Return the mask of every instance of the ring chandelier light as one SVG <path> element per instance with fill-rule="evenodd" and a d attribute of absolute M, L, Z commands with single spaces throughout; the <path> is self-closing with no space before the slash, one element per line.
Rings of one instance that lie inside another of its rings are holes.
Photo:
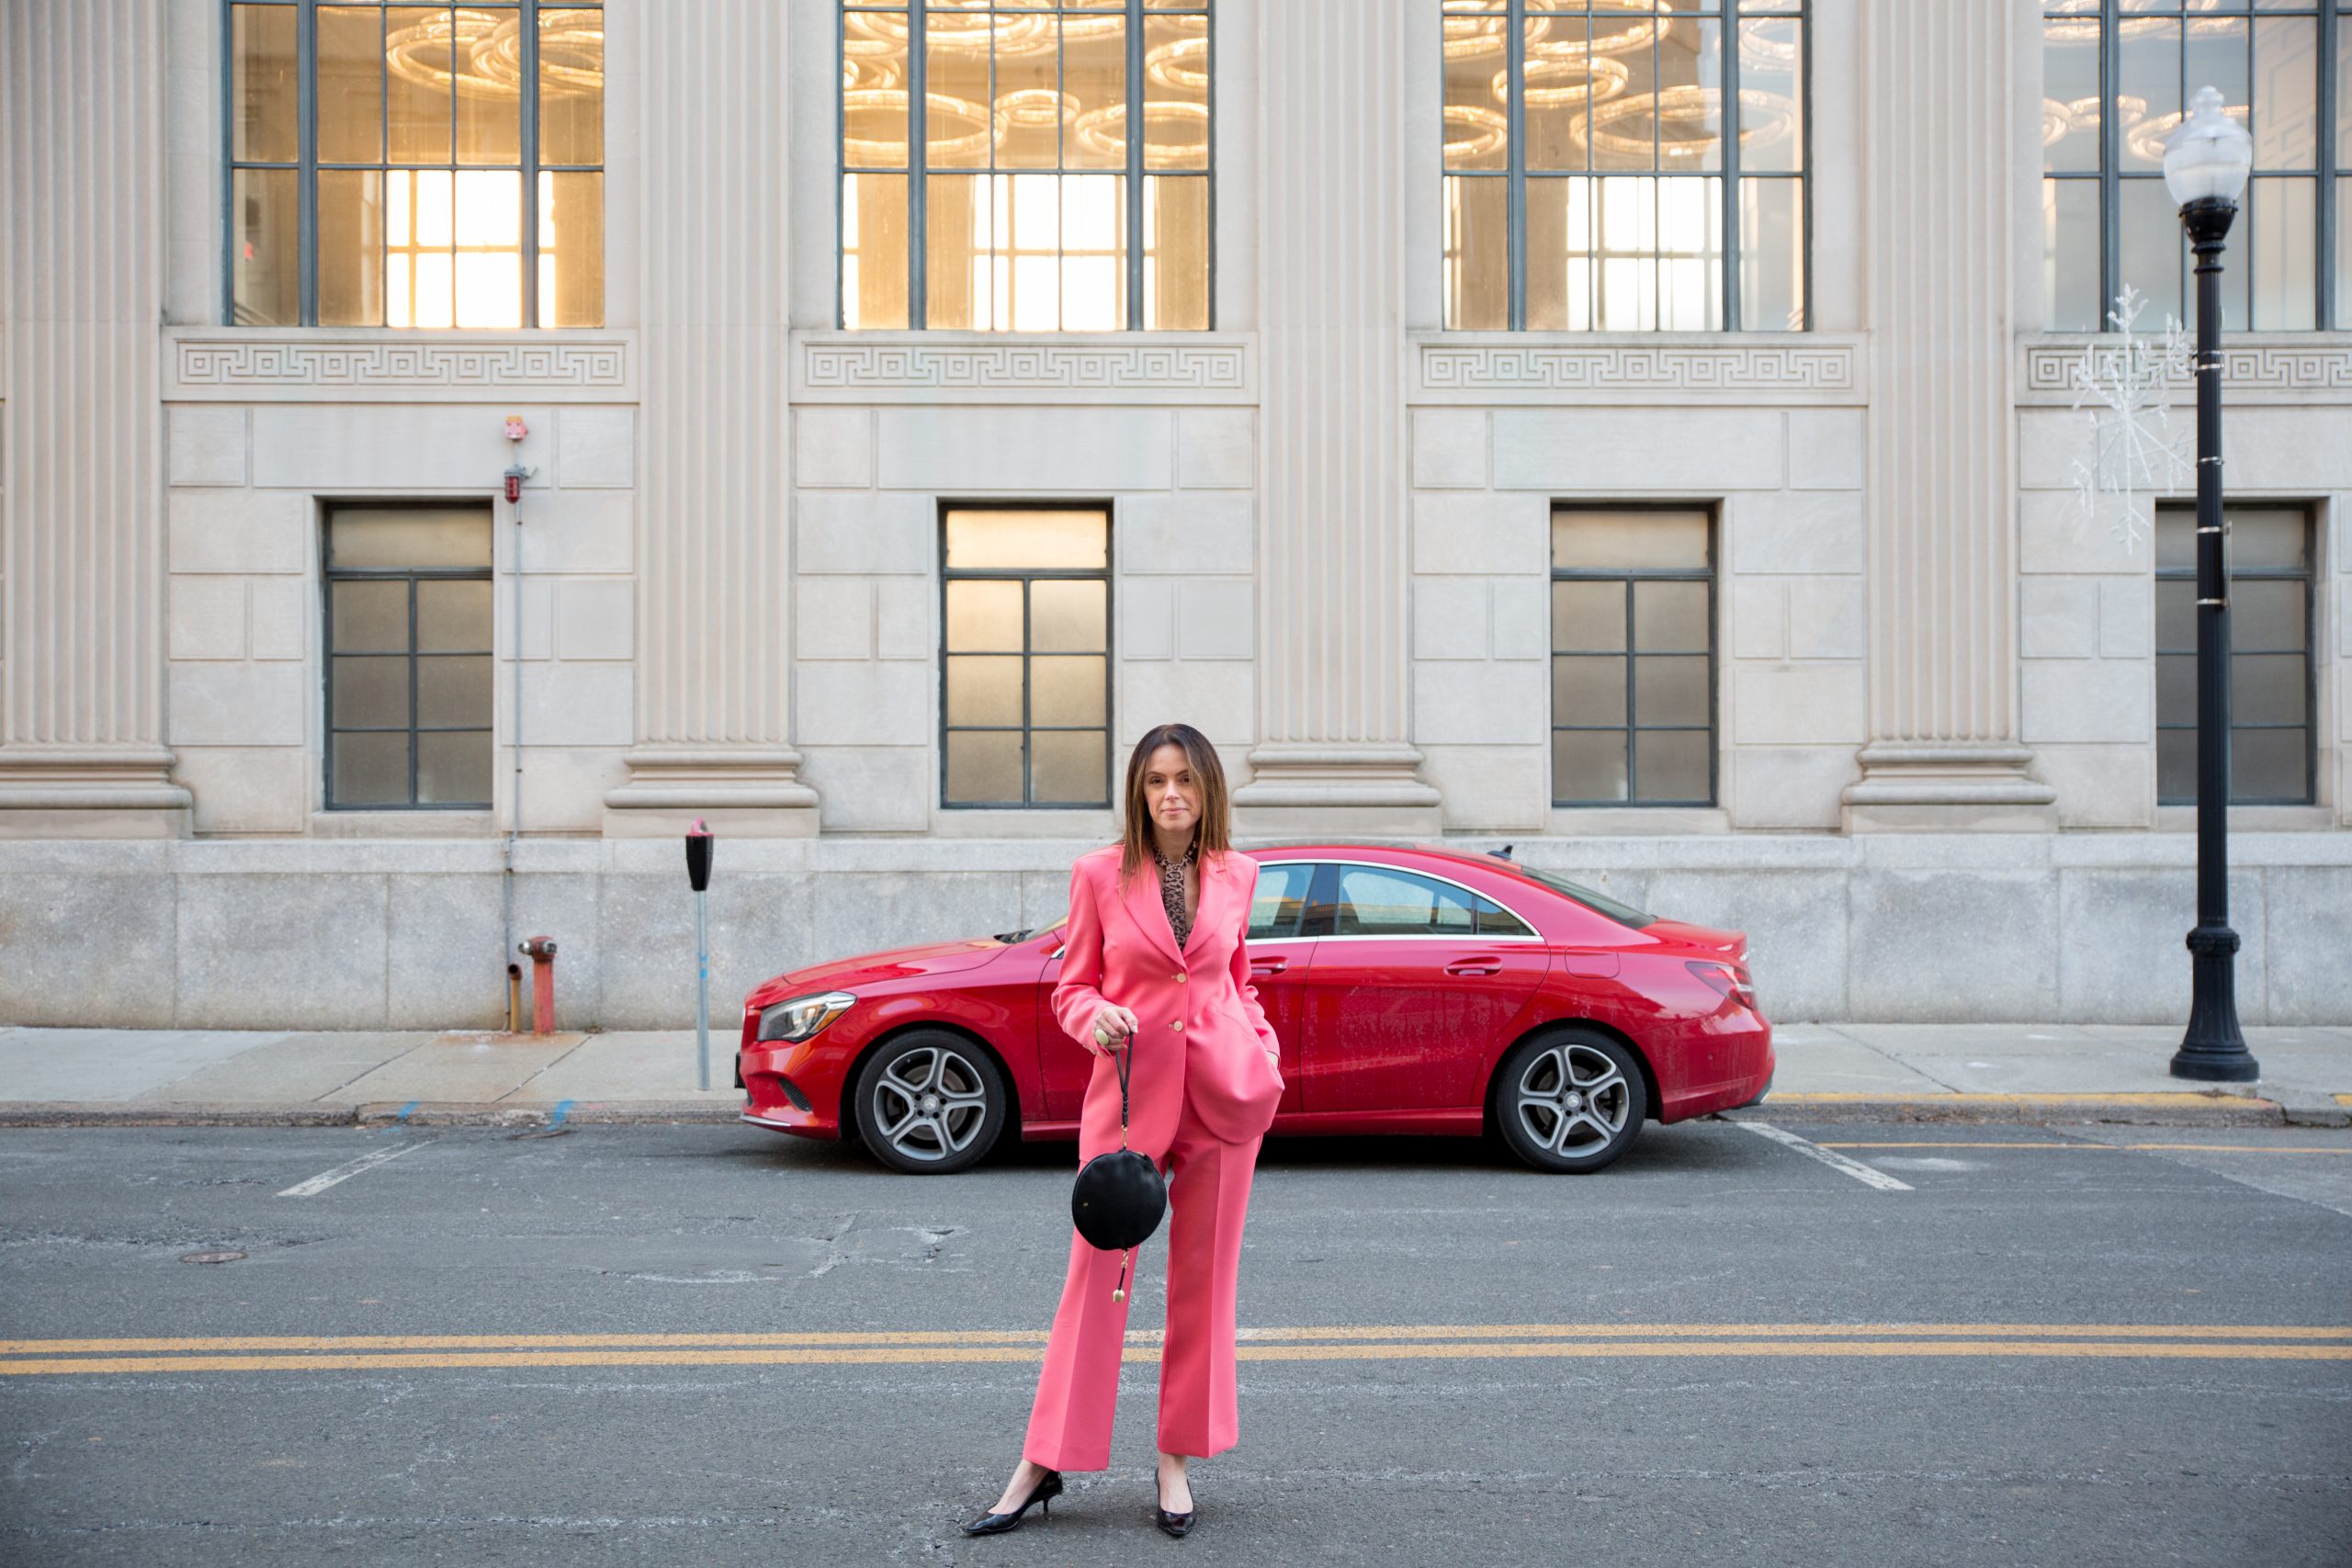
<path fill-rule="evenodd" d="M 939 90 L 927 90 L 926 158 L 944 164 L 969 159 L 1023 131 L 1067 124 L 1078 142 L 1104 160 L 1125 161 L 1128 107 L 1124 101 L 1086 108 L 1077 94 L 1039 85 L 1007 89 L 988 102 Z M 910 95 L 903 80 L 911 26 L 904 14 L 853 11 L 844 17 L 842 83 L 843 156 L 852 165 L 904 164 Z M 928 51 L 986 54 L 992 49 L 997 59 L 1052 54 L 1064 43 L 1114 36 L 1125 23 L 1124 16 L 1062 15 L 1057 30 L 1054 16 L 989 13 L 974 10 L 933 6 L 924 22 Z M 1147 133 L 1144 162 L 1148 170 L 1204 167 L 1208 152 L 1208 109 L 1201 100 L 1174 98 L 1147 102 L 1141 109 Z M 1187 34 L 1155 44 L 1144 56 L 1144 79 L 1169 92 L 1205 95 L 1209 82 L 1206 33 Z"/>

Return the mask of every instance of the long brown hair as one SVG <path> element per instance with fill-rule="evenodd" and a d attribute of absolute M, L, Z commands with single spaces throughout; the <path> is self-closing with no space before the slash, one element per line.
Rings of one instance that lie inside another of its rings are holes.
<path fill-rule="evenodd" d="M 1198 853 L 1204 863 L 1209 854 L 1224 854 L 1230 847 L 1230 798 L 1221 762 L 1213 745 L 1202 732 L 1188 724 L 1171 723 L 1152 728 L 1136 742 L 1126 766 L 1120 879 L 1123 886 L 1153 851 L 1153 815 L 1145 794 L 1145 774 L 1149 758 L 1161 746 L 1172 743 L 1183 750 L 1189 768 L 1200 787 L 1201 805 L 1195 832 Z"/>

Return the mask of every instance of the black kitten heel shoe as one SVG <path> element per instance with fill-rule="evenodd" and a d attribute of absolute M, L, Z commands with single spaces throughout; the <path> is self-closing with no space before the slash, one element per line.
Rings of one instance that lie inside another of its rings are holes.
<path fill-rule="evenodd" d="M 1159 1529 L 1171 1537 L 1182 1538 L 1192 1527 L 1194 1519 L 1194 1510 L 1188 1510 L 1178 1514 L 1158 1505 L 1157 1495 L 1155 1500 L 1155 1523 Z"/>
<path fill-rule="evenodd" d="M 989 1512 L 962 1526 L 963 1534 L 972 1536 L 997 1533 L 1016 1528 L 1022 1523 L 1023 1515 L 1033 1504 L 1040 1505 L 1046 1517 L 1050 1517 L 1050 1499 L 1065 1489 L 1058 1471 L 1047 1470 L 1018 1508 L 1005 1513 Z"/>

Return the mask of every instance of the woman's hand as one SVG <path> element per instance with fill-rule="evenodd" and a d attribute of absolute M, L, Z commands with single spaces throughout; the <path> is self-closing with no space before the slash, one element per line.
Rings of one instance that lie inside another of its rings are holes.
<path fill-rule="evenodd" d="M 1098 1014 L 1093 1026 L 1093 1043 L 1091 1048 L 1098 1055 L 1108 1055 L 1111 1048 L 1131 1039 L 1139 1027 L 1136 1015 L 1131 1010 L 1114 1004 L 1106 1004 Z"/>

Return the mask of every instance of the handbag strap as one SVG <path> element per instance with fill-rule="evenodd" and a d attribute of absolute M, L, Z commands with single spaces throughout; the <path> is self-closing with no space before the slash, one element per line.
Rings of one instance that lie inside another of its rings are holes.
<path fill-rule="evenodd" d="M 1128 1148 L 1129 1098 L 1129 1056 L 1132 1047 L 1132 1037 L 1130 1033 L 1126 1046 L 1114 1056 L 1121 1091 L 1121 1151 Z M 1123 1249 L 1121 1267 L 1117 1283 L 1113 1293 L 1114 1303 L 1122 1303 L 1125 1300 L 1125 1282 L 1132 1265 L 1136 1248 Z"/>
<path fill-rule="evenodd" d="M 1132 1048 L 1132 1035 L 1128 1045 L 1114 1056 L 1121 1092 L 1121 1150 L 1128 1147 L 1129 1095 L 1129 1066 L 1128 1055 Z"/>

